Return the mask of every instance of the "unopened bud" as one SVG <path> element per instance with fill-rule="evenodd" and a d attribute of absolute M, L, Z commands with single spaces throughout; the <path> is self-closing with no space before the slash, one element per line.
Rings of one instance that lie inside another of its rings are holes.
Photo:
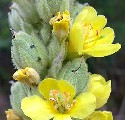
<path fill-rule="evenodd" d="M 51 18 L 49 22 L 51 26 L 52 24 L 53 26 L 53 33 L 58 37 L 61 39 L 65 38 L 65 36 L 66 38 L 69 32 L 70 16 L 70 15 L 68 11 L 63 12 L 62 15 L 59 11 L 53 18 Z"/>
<path fill-rule="evenodd" d="M 37 73 L 35 69 L 27 67 L 24 69 L 20 69 L 16 71 L 13 75 L 13 77 L 14 79 L 27 84 L 30 85 L 37 85 L 40 79 L 40 77 L 38 73 Z"/>
<path fill-rule="evenodd" d="M 12 109 L 8 109 L 8 111 L 5 111 L 7 120 L 23 120 L 18 116 L 16 115 Z"/>

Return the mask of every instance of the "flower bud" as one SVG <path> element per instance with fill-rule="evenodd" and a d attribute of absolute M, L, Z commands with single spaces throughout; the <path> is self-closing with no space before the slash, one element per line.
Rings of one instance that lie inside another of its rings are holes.
<path fill-rule="evenodd" d="M 51 37 L 51 26 L 48 24 L 44 23 L 42 27 L 41 28 L 40 33 L 40 37 L 43 42 L 46 47 L 50 41 Z"/>
<path fill-rule="evenodd" d="M 16 71 L 13 75 L 13 77 L 14 79 L 27 84 L 30 85 L 37 85 L 40 79 L 40 78 L 39 74 L 34 70 L 36 69 L 26 67 L 25 69 L 20 69 Z"/>
<path fill-rule="evenodd" d="M 69 8 L 70 0 L 35 0 L 37 10 L 41 19 L 45 22 L 48 23 L 49 21 L 52 17 L 54 15 L 59 11 L 62 11 L 60 12 L 67 10 L 69 11 Z"/>
<path fill-rule="evenodd" d="M 11 12 L 8 13 L 9 23 L 13 30 L 17 32 L 20 30 L 21 30 L 21 21 L 23 21 L 23 20 L 16 10 L 15 9 L 11 9 Z M 12 4 L 13 5 L 9 8 L 18 7 L 16 3 Z"/>
<path fill-rule="evenodd" d="M 8 109 L 8 111 L 5 111 L 7 120 L 23 120 L 18 116 L 16 115 L 12 109 Z"/>
<path fill-rule="evenodd" d="M 62 15 L 59 11 L 53 18 L 51 18 L 49 22 L 51 26 L 52 24 L 53 26 L 53 32 L 58 38 L 62 40 L 62 39 L 67 37 L 69 32 L 70 20 L 70 15 L 68 11 L 63 12 Z"/>
<path fill-rule="evenodd" d="M 17 10 L 19 15 L 23 18 L 23 20 L 34 25 L 40 22 L 40 19 L 37 11 L 35 6 L 34 1 L 30 0 L 31 1 L 25 0 L 13 0 L 13 3 L 15 3 L 20 7 L 16 8 L 12 8 L 12 9 L 16 9 Z"/>
<path fill-rule="evenodd" d="M 29 120 L 27 116 L 25 115 L 24 114 L 22 110 L 20 109 L 21 107 L 21 102 L 23 98 L 29 96 L 31 93 L 30 89 L 29 91 L 29 86 L 27 86 L 25 85 L 20 82 L 16 82 L 12 84 L 11 89 L 10 101 L 12 108 L 14 112 L 17 116 L 22 116 L 20 117 L 24 120 Z"/>

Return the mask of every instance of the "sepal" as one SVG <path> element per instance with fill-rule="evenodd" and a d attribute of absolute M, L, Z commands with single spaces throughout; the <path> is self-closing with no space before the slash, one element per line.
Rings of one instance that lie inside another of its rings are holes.
<path fill-rule="evenodd" d="M 53 61 L 59 52 L 61 47 L 60 41 L 59 41 L 55 35 L 52 35 L 48 45 L 47 47 L 49 60 L 49 66 L 51 66 L 52 61 Z"/>
<path fill-rule="evenodd" d="M 63 41 L 60 46 L 60 52 L 58 52 L 58 53 L 53 60 L 51 64 L 51 66 L 48 72 L 48 77 L 55 78 L 57 78 L 59 72 L 63 65 L 63 61 L 65 60 L 66 52 L 66 47 L 67 45 L 65 41 Z M 56 47 L 56 44 L 55 45 Z"/>
<path fill-rule="evenodd" d="M 11 8 L 10 6 L 11 12 L 8 13 L 9 24 L 12 29 L 17 32 L 21 29 L 21 24 L 22 18 L 21 17 L 15 9 L 12 9 L 12 8 L 17 6 L 15 2 L 14 4 L 12 4 Z"/>
<path fill-rule="evenodd" d="M 35 0 L 37 10 L 41 19 L 45 22 L 48 23 L 49 21 L 53 16 L 54 15 L 58 12 L 60 11 L 61 12 L 65 11 L 66 9 L 68 12 L 69 8 L 69 0 L 57 0 L 59 1 L 55 0 Z"/>
<path fill-rule="evenodd" d="M 37 11 L 35 6 L 35 2 L 31 0 L 30 1 L 26 0 L 13 0 L 13 2 L 17 4 L 19 6 L 18 9 L 14 8 L 15 9 L 19 12 L 17 13 L 20 14 L 24 21 L 27 21 L 29 23 L 35 24 L 41 21 L 40 20 L 40 19 Z"/>
<path fill-rule="evenodd" d="M 43 42 L 43 43 L 46 47 L 49 43 L 51 38 L 51 26 L 48 24 L 44 23 L 44 25 L 43 23 L 40 31 L 40 37 Z"/>
<path fill-rule="evenodd" d="M 88 85 L 89 79 L 89 75 L 87 65 L 85 62 L 84 58 L 78 58 L 74 59 L 74 60 L 67 63 L 64 66 L 59 73 L 58 78 L 58 79 L 62 79 L 66 80 L 73 85 L 76 89 L 76 91 L 77 95 L 86 90 L 86 89 Z"/>
<path fill-rule="evenodd" d="M 19 108 L 21 108 L 21 103 L 22 99 L 30 95 L 31 93 L 30 92 L 30 88 L 29 88 L 23 84 L 19 82 L 15 82 L 17 83 L 13 83 L 11 87 L 11 91 L 10 100 L 12 108 L 15 113 L 15 114 L 19 116 L 25 120 L 30 120 L 30 118 L 28 118 L 28 117 L 24 115 L 23 111 Z"/>
<path fill-rule="evenodd" d="M 45 47 L 39 39 L 34 35 L 29 35 L 23 32 L 19 32 L 18 34 L 17 32 L 15 39 L 12 40 L 12 51 L 11 49 L 12 59 L 13 63 L 17 69 L 19 69 L 27 67 L 27 66 L 33 68 L 40 74 L 40 72 L 43 76 L 45 71 L 45 70 L 48 64 L 48 57 L 47 52 Z"/>

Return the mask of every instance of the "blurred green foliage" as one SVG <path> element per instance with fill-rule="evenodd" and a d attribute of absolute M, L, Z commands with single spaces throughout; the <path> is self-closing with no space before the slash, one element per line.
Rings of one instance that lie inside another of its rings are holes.
<path fill-rule="evenodd" d="M 10 34 L 8 22 L 7 17 L 8 19 L 7 11 L 8 13 L 9 9 L 10 0 L 0 0 L 0 51 L 2 51 L 4 49 L 8 50 L 10 47 L 11 39 L 11 35 Z"/>
<path fill-rule="evenodd" d="M 11 68 L 10 67 L 10 62 L 11 62 L 10 58 L 10 54 L 11 38 L 11 34 L 9 29 L 8 20 L 7 21 L 8 17 L 8 14 L 9 10 L 10 0 L 0 0 L 0 69 L 1 67 L 0 72 L 0 84 L 2 83 L 5 84 L 6 82 L 4 83 L 4 81 L 6 81 L 10 80 L 10 75 L 9 71 L 12 71 L 7 69 Z"/>

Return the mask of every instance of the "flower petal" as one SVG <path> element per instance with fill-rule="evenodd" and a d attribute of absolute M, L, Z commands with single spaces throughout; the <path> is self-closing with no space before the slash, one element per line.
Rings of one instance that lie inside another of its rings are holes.
<path fill-rule="evenodd" d="M 99 108 L 103 106 L 107 101 L 110 95 L 111 91 L 111 81 L 105 82 L 103 77 L 100 77 L 100 75 L 97 75 L 95 73 L 93 78 L 93 74 L 92 77 L 90 79 L 90 84 L 89 82 L 88 90 L 87 91 L 95 95 L 96 99 L 96 108 Z M 96 79 L 97 77 L 97 80 L 95 80 Z M 94 78 L 94 81 L 93 79 Z"/>
<path fill-rule="evenodd" d="M 100 112 L 102 111 L 95 111 L 94 113 L 84 120 L 113 120 L 113 117 L 111 112 L 106 111 Z"/>
<path fill-rule="evenodd" d="M 113 118 L 112 113 L 107 111 L 103 111 L 103 113 L 107 116 L 107 120 L 113 120 Z"/>
<path fill-rule="evenodd" d="M 64 21 L 60 22 L 55 22 L 53 26 L 53 31 L 55 35 L 61 38 L 62 38 L 67 35 L 68 35 L 69 31 L 69 23 L 67 21 Z"/>
<path fill-rule="evenodd" d="M 57 114 L 59 115 L 56 114 L 53 120 L 72 120 L 70 116 L 66 114 Z"/>
<path fill-rule="evenodd" d="M 102 57 L 110 55 L 118 51 L 121 47 L 121 45 L 117 43 L 118 44 L 108 44 L 100 45 L 89 48 L 85 50 L 83 50 L 83 54 L 87 54 L 94 57 Z"/>
<path fill-rule="evenodd" d="M 85 118 L 93 112 L 94 112 L 94 111 L 96 107 L 96 99 L 94 95 L 90 93 L 84 93 L 80 94 L 77 98 L 76 96 L 76 103 L 75 104 L 69 112 L 68 115 L 69 113 L 71 117 L 76 118 L 82 119 Z"/>
<path fill-rule="evenodd" d="M 91 83 L 96 82 L 106 83 L 105 82 L 105 78 L 102 76 L 98 74 L 93 74 L 90 76 L 91 82 Z"/>
<path fill-rule="evenodd" d="M 98 39 L 96 45 L 107 44 L 111 44 L 113 41 L 115 37 L 114 32 L 114 30 L 112 28 L 108 27 L 107 27 L 103 29 L 99 34 L 100 39 Z"/>
<path fill-rule="evenodd" d="M 56 79 L 51 78 L 47 78 L 43 80 L 42 80 L 38 87 L 39 91 L 44 97 L 47 101 L 49 98 L 50 90 L 59 90 L 58 84 Z"/>
<path fill-rule="evenodd" d="M 79 13 L 76 18 L 74 23 L 82 23 L 84 20 L 84 22 L 88 22 L 93 19 L 97 16 L 97 12 L 96 11 L 93 7 L 89 6 L 87 6 L 83 8 L 82 12 Z"/>
<path fill-rule="evenodd" d="M 100 112 L 96 113 L 94 113 L 90 119 L 93 120 L 97 120 L 98 119 L 102 120 L 106 120 L 106 116 Z"/>
<path fill-rule="evenodd" d="M 21 103 L 21 108 L 25 115 L 29 117 L 33 120 L 43 120 L 41 119 L 45 120 L 48 120 L 52 118 L 53 116 L 51 113 L 51 109 L 49 104 L 47 103 L 49 102 L 47 102 L 38 96 L 34 95 L 34 96 L 24 98 Z"/>
<path fill-rule="evenodd" d="M 79 52 L 77 53 L 82 54 L 83 46 L 83 42 L 84 38 L 83 33 L 83 29 L 81 25 L 82 24 L 74 24 L 70 33 L 70 37 L 68 46 L 68 50 L 71 52 Z"/>
<path fill-rule="evenodd" d="M 59 80 L 58 82 L 59 90 L 62 92 L 69 92 L 70 93 L 72 98 L 75 96 L 76 92 L 75 88 L 71 85 L 65 80 Z"/>
<path fill-rule="evenodd" d="M 91 24 L 93 28 L 93 29 L 100 30 L 104 28 L 107 22 L 107 18 L 106 20 L 105 16 L 101 15 L 99 15 L 93 19 L 91 23 Z"/>

